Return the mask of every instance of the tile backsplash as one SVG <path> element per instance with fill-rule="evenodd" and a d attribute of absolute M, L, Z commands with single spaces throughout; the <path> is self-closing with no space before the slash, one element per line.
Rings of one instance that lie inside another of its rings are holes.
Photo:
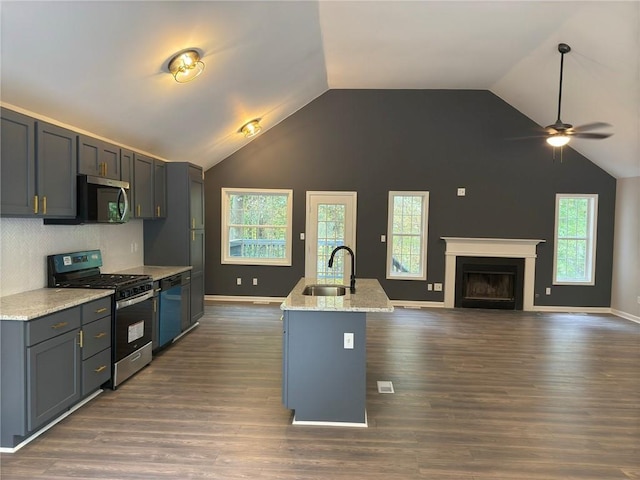
<path fill-rule="evenodd" d="M 80 225 L 76 226 L 44 225 L 42 219 L 8 218 L 0 218 L 0 296 L 47 287 L 46 255 L 70 252 L 81 250 L 101 249 L 103 258 L 103 266 L 101 271 L 107 273 L 143 265 L 144 261 L 143 248 L 143 220 L 132 220 L 126 224 L 114 225 Z"/>

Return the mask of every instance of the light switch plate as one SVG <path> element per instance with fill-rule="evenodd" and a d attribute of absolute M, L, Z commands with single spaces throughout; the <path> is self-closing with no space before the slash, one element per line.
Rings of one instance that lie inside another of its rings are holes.
<path fill-rule="evenodd" d="M 344 349 L 353 349 L 354 347 L 354 333 L 349 333 L 345 332 L 344 335 Z"/>
<path fill-rule="evenodd" d="M 466 189 L 461 187 L 457 189 L 457 196 L 465 196 L 466 194 Z"/>
<path fill-rule="evenodd" d="M 380 241 L 383 243 L 387 242 L 386 241 L 386 235 L 381 235 L 380 237 Z"/>

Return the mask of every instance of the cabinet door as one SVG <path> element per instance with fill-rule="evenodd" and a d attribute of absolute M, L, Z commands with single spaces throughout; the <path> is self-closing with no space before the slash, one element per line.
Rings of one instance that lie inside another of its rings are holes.
<path fill-rule="evenodd" d="M 100 176 L 102 169 L 100 155 L 100 145 L 102 142 L 94 138 L 83 135 L 78 135 L 78 173 L 81 174 L 95 176 Z"/>
<path fill-rule="evenodd" d="M 156 159 L 154 162 L 154 180 L 153 184 L 154 192 L 154 218 L 165 218 L 167 213 L 166 184 L 166 166 L 165 162 Z"/>
<path fill-rule="evenodd" d="M 103 167 L 103 175 L 104 177 L 116 180 L 120 180 L 121 176 L 120 151 L 119 147 L 109 143 L 103 142 L 100 156 Z"/>
<path fill-rule="evenodd" d="M 77 146 L 76 141 L 77 135 L 72 131 L 44 122 L 37 121 L 36 137 L 37 193 L 39 201 L 38 213 L 45 216 L 54 217 L 76 217 L 76 202 Z"/>
<path fill-rule="evenodd" d="M 43 342 L 27 349 L 28 364 L 27 368 L 28 388 L 27 392 L 28 410 L 28 430 L 32 431 L 49 421 L 75 403 L 80 399 L 80 374 L 81 370 L 80 349 L 78 339 L 80 331 L 76 329 Z"/>
<path fill-rule="evenodd" d="M 202 170 L 193 166 L 189 166 L 189 187 L 190 225 L 190 229 L 204 229 L 204 184 L 202 176 Z"/>
<path fill-rule="evenodd" d="M 191 230 L 190 235 L 190 265 L 192 265 L 191 278 L 191 318 L 193 323 L 203 315 L 204 311 L 204 230 Z"/>
<path fill-rule="evenodd" d="M 154 218 L 153 208 L 154 202 L 153 190 L 154 164 L 153 159 L 140 154 L 134 153 L 134 178 L 133 195 L 135 208 L 134 209 L 134 216 L 137 218 Z"/>
<path fill-rule="evenodd" d="M 29 216 L 34 214 L 35 184 L 36 175 L 35 168 L 35 120 L 30 117 L 3 108 L 0 112 L 1 120 L 0 141 L 0 175 L 1 179 L 0 192 L 0 215 L 16 215 Z"/>
<path fill-rule="evenodd" d="M 187 329 L 191 326 L 191 284 L 182 284 L 181 305 L 181 331 L 185 331 Z"/>
<path fill-rule="evenodd" d="M 102 384 L 108 381 L 111 377 L 111 348 L 108 348 L 94 355 L 82 363 L 82 398 L 98 389 Z"/>

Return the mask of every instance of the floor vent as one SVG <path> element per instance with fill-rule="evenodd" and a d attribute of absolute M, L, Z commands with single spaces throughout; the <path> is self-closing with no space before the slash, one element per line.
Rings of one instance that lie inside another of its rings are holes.
<path fill-rule="evenodd" d="M 395 393 L 394 390 L 393 385 L 391 381 L 377 381 L 377 386 L 379 394 L 380 393 L 386 394 L 391 393 L 391 394 Z"/>

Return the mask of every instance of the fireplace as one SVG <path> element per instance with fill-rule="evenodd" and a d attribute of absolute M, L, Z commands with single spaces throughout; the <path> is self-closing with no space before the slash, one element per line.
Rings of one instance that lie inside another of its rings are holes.
<path fill-rule="evenodd" d="M 538 244 L 546 240 L 540 239 L 516 239 L 494 238 L 450 237 L 440 237 L 446 242 L 445 259 L 444 308 L 454 308 L 456 292 L 456 273 L 458 257 L 482 257 L 520 259 L 524 259 L 523 300 L 522 310 L 531 312 L 534 308 L 534 290 L 536 263 L 536 248 Z"/>
<path fill-rule="evenodd" d="M 524 262 L 523 258 L 477 257 L 457 256 L 456 269 L 455 307 L 523 310 Z"/>

